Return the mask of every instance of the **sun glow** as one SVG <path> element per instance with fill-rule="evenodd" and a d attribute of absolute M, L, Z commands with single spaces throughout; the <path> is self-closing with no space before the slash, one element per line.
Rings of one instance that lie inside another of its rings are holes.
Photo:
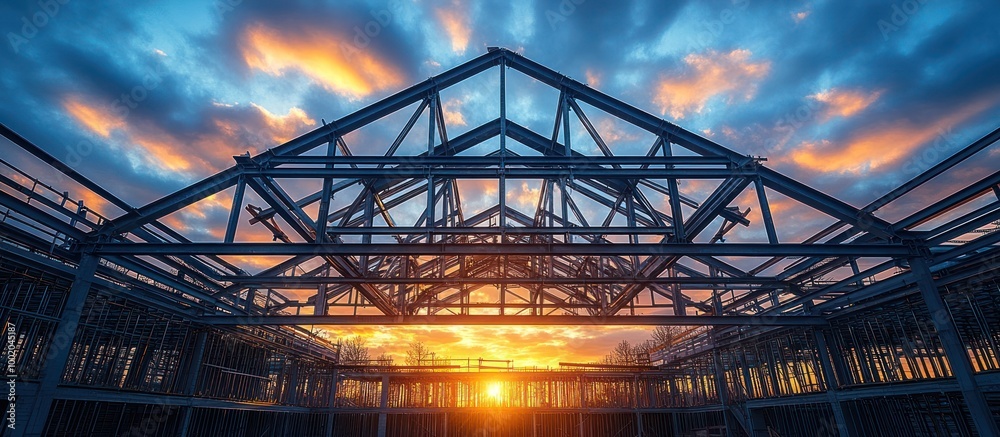
<path fill-rule="evenodd" d="M 501 383 L 497 382 L 492 382 L 487 386 L 486 391 L 486 395 L 492 400 L 498 402 L 502 400 L 502 388 Z"/>

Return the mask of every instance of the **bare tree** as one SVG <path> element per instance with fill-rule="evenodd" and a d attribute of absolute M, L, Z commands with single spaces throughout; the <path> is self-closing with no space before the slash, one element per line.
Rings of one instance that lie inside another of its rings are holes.
<path fill-rule="evenodd" d="M 647 340 L 637 344 L 633 346 L 632 351 L 632 357 L 634 361 L 634 364 L 649 364 L 649 352 L 651 348 L 652 341 L 647 339 Z"/>
<path fill-rule="evenodd" d="M 359 336 L 354 336 L 341 343 L 340 356 L 340 362 L 343 364 L 350 364 L 354 365 L 361 364 L 365 364 L 370 360 L 369 351 L 367 344 L 367 340 Z"/>
<path fill-rule="evenodd" d="M 652 341 L 656 344 L 653 346 L 661 346 L 665 348 L 669 348 L 675 344 L 681 334 L 681 328 L 674 326 L 657 326 L 652 333 Z"/>
<path fill-rule="evenodd" d="M 635 357 L 633 347 L 627 340 L 622 340 L 614 349 L 612 352 L 612 359 L 614 364 L 625 365 L 635 364 Z"/>
<path fill-rule="evenodd" d="M 410 343 L 409 348 L 406 354 L 405 363 L 408 365 L 419 365 L 431 358 L 432 353 L 429 348 L 420 341 Z"/>
<path fill-rule="evenodd" d="M 394 363 L 394 358 L 387 353 L 384 352 L 377 357 L 376 357 L 375 361 L 380 365 L 392 366 Z"/>

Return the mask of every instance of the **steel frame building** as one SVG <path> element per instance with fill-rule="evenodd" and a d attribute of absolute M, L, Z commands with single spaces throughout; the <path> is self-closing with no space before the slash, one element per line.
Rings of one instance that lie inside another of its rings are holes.
<path fill-rule="evenodd" d="M 897 200 L 1000 140 L 999 128 L 860 209 L 766 167 L 762 158 L 745 156 L 505 49 L 491 48 L 488 53 L 258 155 L 236 156 L 234 166 L 147 205 L 132 206 L 3 125 L 0 134 L 55 171 L 33 176 L 4 161 L 0 179 L 0 318 L 7 322 L 17 393 L 17 426 L 2 435 L 450 435 L 869 435 L 1000 435 L 1000 287 L 997 280 L 1000 207 L 1000 172 L 995 172 L 891 223 L 874 214 L 894 207 Z M 650 366 L 577 368 L 556 370 L 361 366 L 339 364 L 336 347 L 302 325 L 691 325 L 682 342 L 654 351 Z M 440 91 L 491 71 L 498 74 L 498 118 L 449 137 Z M 550 135 L 518 124 L 507 117 L 507 74 L 521 74 L 559 92 Z M 192 241 L 165 223 L 168 216 L 223 192 L 233 196 L 226 232 L 216 241 Z M 795 202 L 829 218 L 830 225 L 806 239 L 784 241 L 782 216 L 771 212 L 768 196 Z M 618 155 L 588 114 L 599 113 L 644 132 L 653 139 L 644 154 Z M 395 140 L 378 155 L 354 154 L 349 136 L 394 114 L 403 114 Z M 494 180 L 499 194 L 495 205 L 473 214 L 463 208 L 461 180 Z M 761 241 L 725 241 L 735 226 L 751 226 L 747 206 L 735 202 L 748 192 L 760 212 Z M 508 205 L 507 188 L 526 179 L 539 184 L 539 198 L 532 212 Z M 64 187 L 71 184 L 99 196 L 125 213 L 109 218 L 94 212 Z M 268 230 L 272 242 L 245 241 L 237 234 L 241 219 Z M 278 259 L 254 275 L 237 266 L 239 257 Z M 682 188 L 693 181 L 714 187 L 704 200 L 693 199 Z M 500 383 L 503 397 L 483 398 L 483 385 Z M 415 140 L 427 146 L 418 154 L 397 153 Z M 306 196 L 292 194 L 303 184 L 317 188 Z M 410 131 L 426 122 L 426 140 Z M 583 136 L 589 147 L 572 147 Z"/>

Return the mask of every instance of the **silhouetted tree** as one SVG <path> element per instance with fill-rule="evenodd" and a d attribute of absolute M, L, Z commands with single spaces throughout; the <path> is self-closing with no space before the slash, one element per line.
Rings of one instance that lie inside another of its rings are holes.
<path fill-rule="evenodd" d="M 341 343 L 340 356 L 340 362 L 343 364 L 349 364 L 353 365 L 362 364 L 367 364 L 370 358 L 369 354 L 369 350 L 367 346 L 367 340 L 359 336 L 354 336 Z"/>
<path fill-rule="evenodd" d="M 652 333 L 652 341 L 654 342 L 654 346 L 662 346 L 665 348 L 669 348 L 674 345 L 682 332 L 680 328 L 675 326 L 657 326 Z"/>
<path fill-rule="evenodd" d="M 386 365 L 390 366 L 394 364 L 394 358 L 390 355 L 387 353 L 383 353 L 378 356 L 375 360 L 381 365 Z"/>
<path fill-rule="evenodd" d="M 626 340 L 622 340 L 614 349 L 612 352 L 612 358 L 613 364 L 624 365 L 628 365 L 635 364 L 636 362 L 635 354 L 633 346 Z"/>
<path fill-rule="evenodd" d="M 405 361 L 406 365 L 417 365 L 426 364 L 424 363 L 432 357 L 432 351 L 420 341 L 410 343 L 409 348 L 407 351 Z"/>

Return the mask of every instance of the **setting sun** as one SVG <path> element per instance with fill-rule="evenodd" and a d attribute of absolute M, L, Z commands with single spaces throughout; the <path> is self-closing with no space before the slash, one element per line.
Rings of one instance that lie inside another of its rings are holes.
<path fill-rule="evenodd" d="M 501 383 L 497 382 L 493 382 L 488 385 L 486 391 L 487 396 L 493 400 L 499 402 L 502 398 L 502 388 Z"/>

